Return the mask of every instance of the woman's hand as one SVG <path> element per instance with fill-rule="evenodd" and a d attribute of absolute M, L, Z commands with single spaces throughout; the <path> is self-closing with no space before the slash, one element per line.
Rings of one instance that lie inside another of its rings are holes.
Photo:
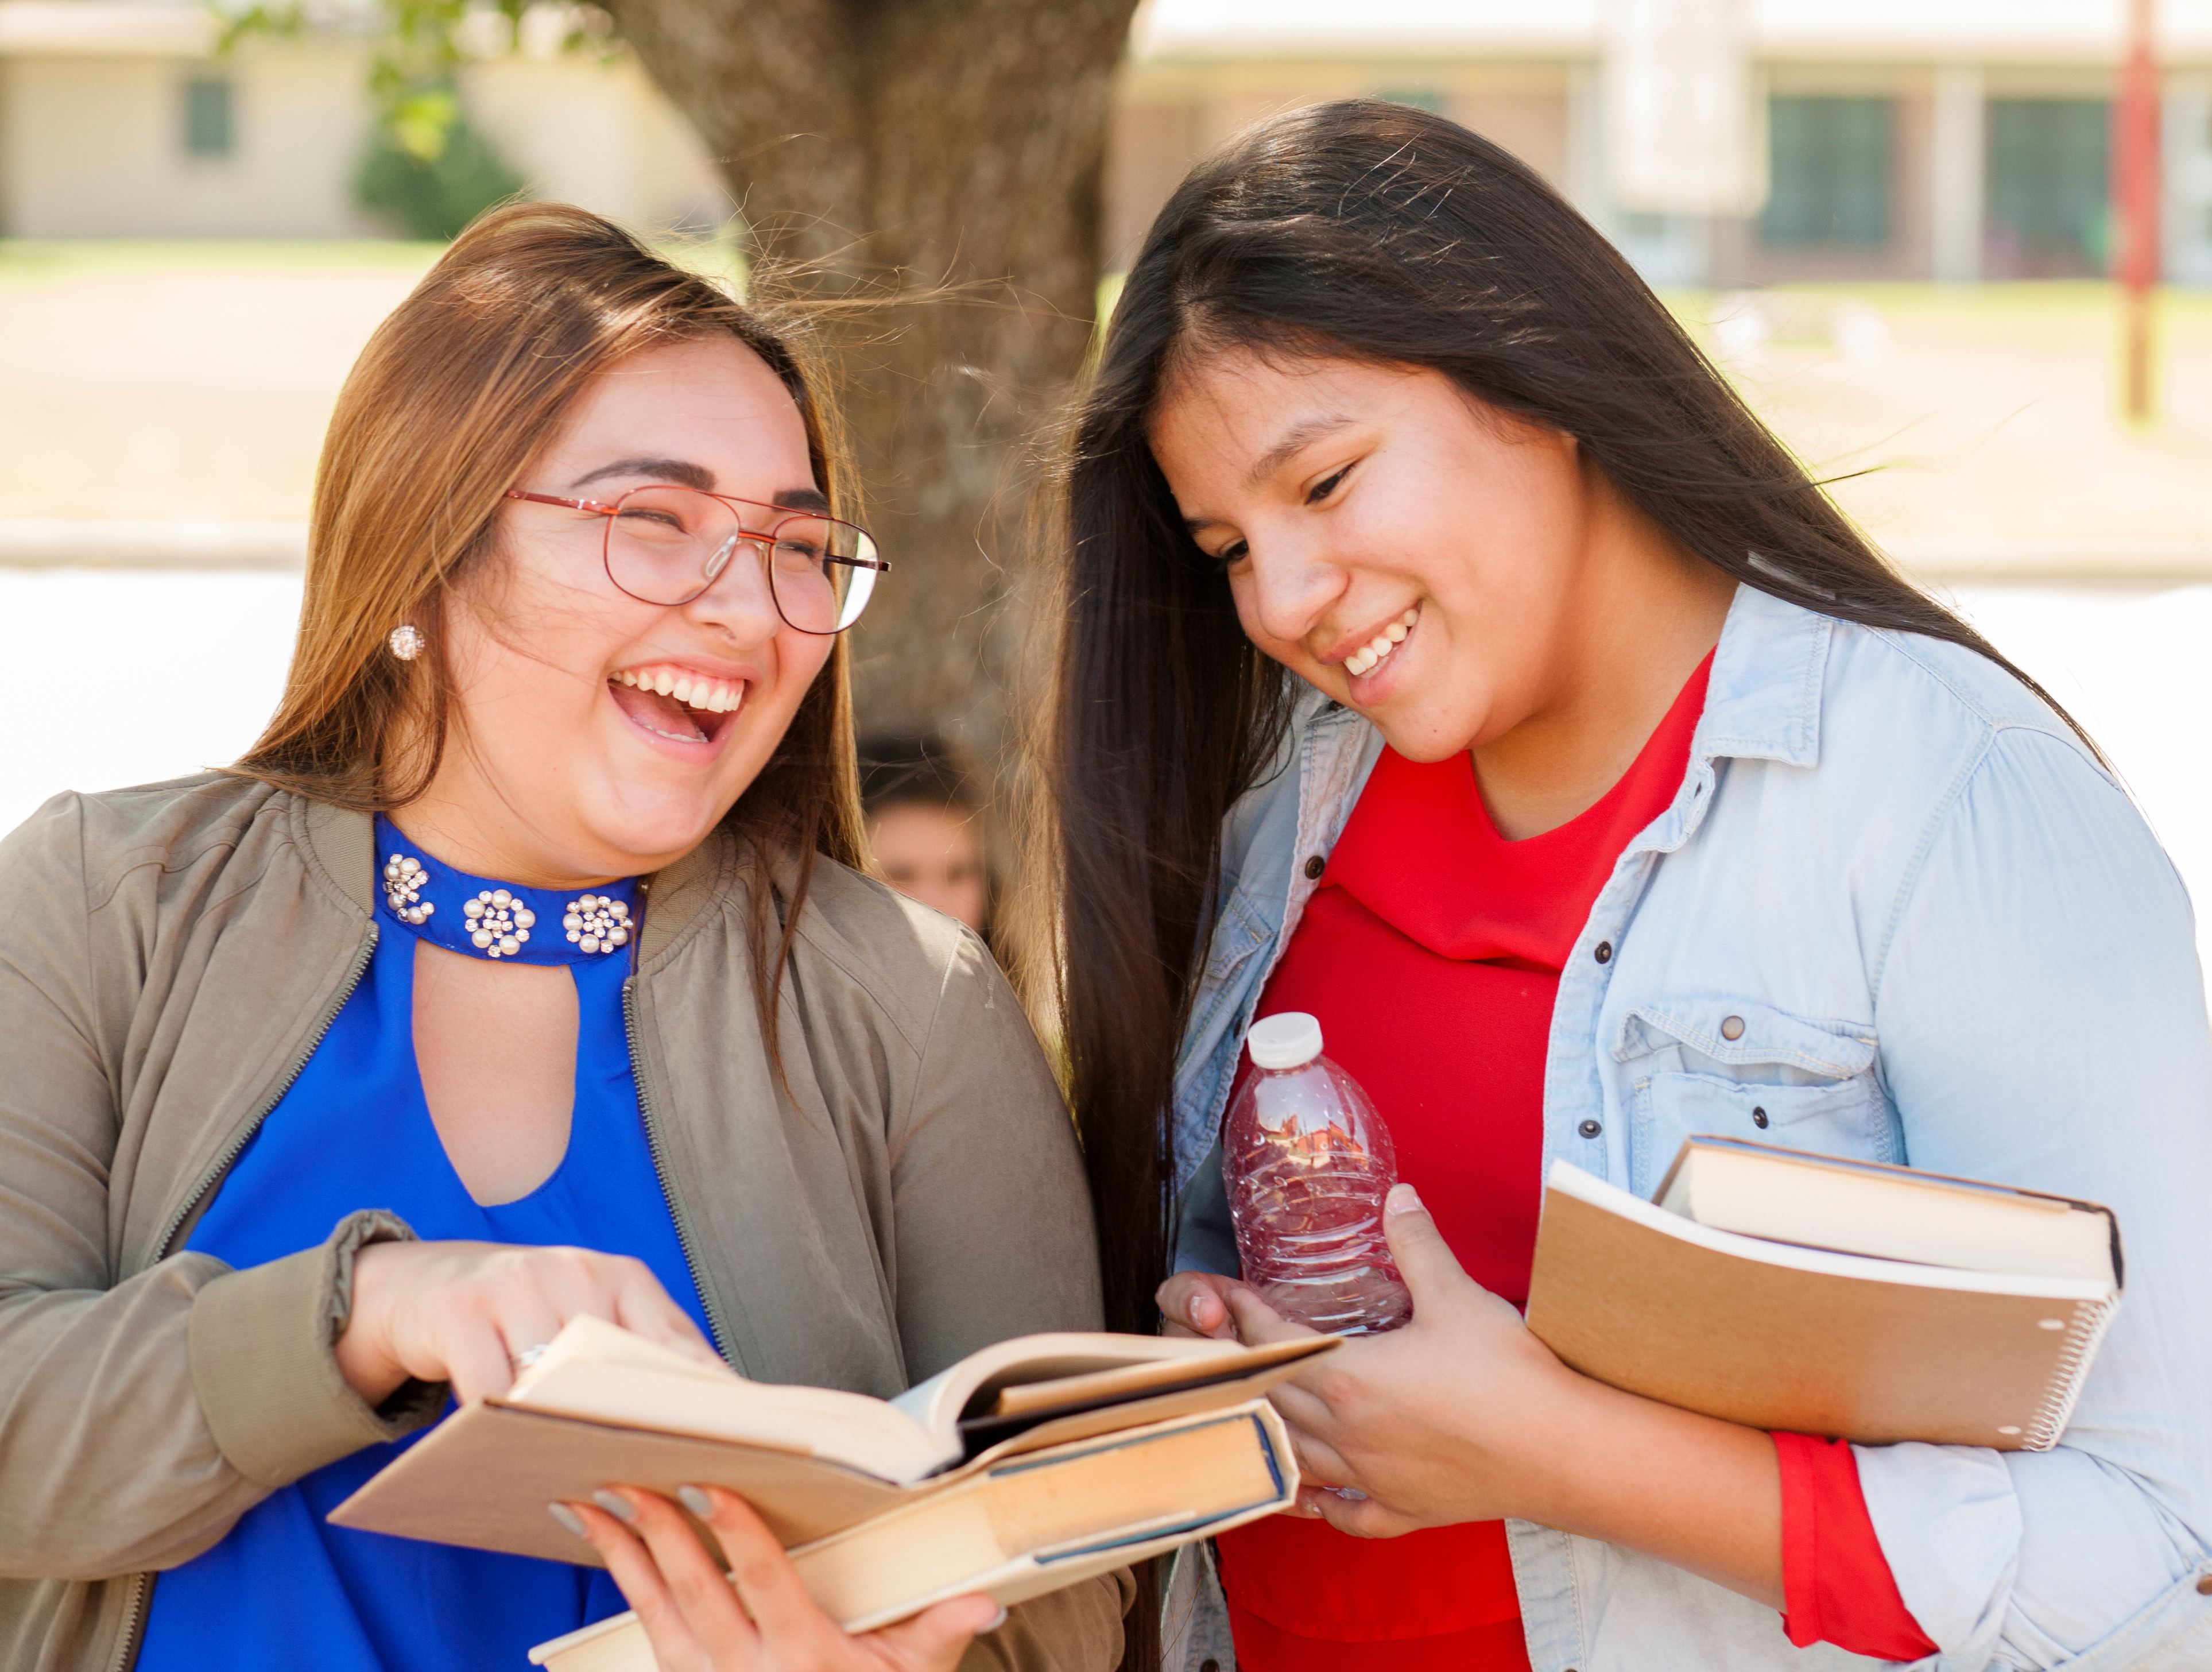
<path fill-rule="evenodd" d="M 1229 1292 L 1246 1286 L 1237 1280 L 1203 1271 L 1188 1271 L 1171 1275 L 1156 1292 L 1156 1303 L 1164 1320 L 1163 1333 L 1172 1337 L 1237 1340 L 1237 1328 L 1227 1301 Z"/>
<path fill-rule="evenodd" d="M 378 1243 L 360 1249 L 355 1259 L 350 1316 L 334 1348 L 341 1374 L 370 1405 L 380 1404 L 409 1378 L 450 1382 L 461 1403 L 504 1393 L 511 1384 L 519 1355 L 551 1341 L 568 1318 L 598 1316 L 703 1362 L 720 1363 L 719 1356 L 645 1265 L 637 1260 L 573 1248 L 540 1248 L 459 1241 Z"/>
<path fill-rule="evenodd" d="M 1528 1332 L 1516 1310 L 1468 1278 L 1408 1185 L 1394 1189 L 1385 1211 L 1385 1233 L 1415 1304 L 1411 1322 L 1388 1335 L 1352 1339 L 1273 1396 L 1291 1427 L 1302 1470 L 1311 1483 L 1300 1488 L 1300 1509 L 1358 1536 L 1394 1536 L 1415 1529 L 1531 1513 L 1547 1499 L 1547 1464 L 1589 1384 Z M 1243 1341 L 1255 1344 L 1313 1334 L 1279 1316 L 1249 1286 L 1227 1283 L 1218 1293 Z"/>
<path fill-rule="evenodd" d="M 1645 1551 L 1776 1608 L 1782 1606 L 1780 1483 L 1772 1442 L 1765 1433 L 1614 1389 L 1571 1371 L 1527 1328 L 1516 1310 L 1467 1277 L 1410 1186 L 1396 1186 L 1385 1207 L 1385 1234 L 1414 1304 L 1411 1322 L 1391 1334 L 1351 1340 L 1271 1396 L 1290 1426 L 1303 1473 L 1299 1508 L 1353 1535 L 1387 1537 L 1427 1527 L 1511 1517 Z M 1218 1291 L 1243 1341 L 1255 1344 L 1312 1334 L 1279 1317 L 1248 1286 L 1232 1283 Z"/>
<path fill-rule="evenodd" d="M 574 1517 L 640 1618 L 663 1672 L 951 1672 L 975 1636 L 1001 1623 L 1006 1611 L 984 1596 L 955 1597 L 891 1626 L 859 1636 L 848 1634 L 815 1604 L 775 1537 L 744 1501 L 719 1488 L 684 1487 L 680 1494 L 690 1510 L 713 1531 L 731 1566 L 726 1577 L 692 1528 L 665 1499 L 636 1488 L 602 1491 L 594 1505 L 556 1505 L 556 1513 Z"/>

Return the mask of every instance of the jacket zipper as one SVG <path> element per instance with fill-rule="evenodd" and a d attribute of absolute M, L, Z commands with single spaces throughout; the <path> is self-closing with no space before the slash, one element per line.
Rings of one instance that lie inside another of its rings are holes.
<path fill-rule="evenodd" d="M 169 1256 L 171 1241 L 200 1201 L 229 1169 L 271 1112 L 292 1087 L 362 980 L 378 944 L 379 930 L 372 921 L 340 989 L 277 1085 L 198 1183 L 164 1228 L 156 1247 L 156 1260 Z M 143 1625 L 152 1575 L 143 1572 L 132 1575 L 124 1629 L 108 1672 L 126 1672 L 134 1661 Z"/>
<path fill-rule="evenodd" d="M 704 1282 L 690 1219 L 671 1183 L 661 1128 L 652 1100 L 645 1059 L 640 1049 L 635 994 L 639 977 L 634 975 L 623 984 L 623 1006 L 627 1042 L 641 1118 L 653 1167 L 695 1290 L 706 1313 L 714 1345 L 725 1361 L 734 1365 L 724 1322 L 708 1286 Z"/>

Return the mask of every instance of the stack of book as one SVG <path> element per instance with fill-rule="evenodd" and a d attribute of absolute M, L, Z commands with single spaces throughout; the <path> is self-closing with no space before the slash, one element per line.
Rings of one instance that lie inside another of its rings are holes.
<path fill-rule="evenodd" d="M 570 1562 L 594 1558 L 547 1517 L 548 1502 L 588 1500 L 595 1488 L 622 1484 L 672 1494 L 683 1484 L 720 1486 L 746 1499 L 787 1547 L 811 1596 L 849 1631 L 869 1631 L 954 1596 L 979 1592 L 1012 1604 L 1272 1513 L 1295 1499 L 1298 1471 L 1267 1390 L 1337 1343 L 1326 1336 L 1255 1349 L 1218 1342 L 1074 1332 L 1024 1337 L 985 1348 L 890 1402 L 835 1389 L 755 1383 L 721 1366 L 701 1365 L 594 1318 L 572 1320 L 505 1396 L 465 1406 L 368 1481 L 330 1517 L 341 1526 Z M 653 1662 L 641 1627 L 628 1614 L 538 1647 L 531 1658 L 556 1672 L 648 1672 Z"/>

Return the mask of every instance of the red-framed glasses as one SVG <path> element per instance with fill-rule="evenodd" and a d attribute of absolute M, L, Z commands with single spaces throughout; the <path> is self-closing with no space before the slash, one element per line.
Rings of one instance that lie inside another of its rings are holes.
<path fill-rule="evenodd" d="M 858 526 L 827 516 L 671 485 L 656 484 L 634 489 L 610 502 L 513 489 L 507 491 L 509 499 L 561 507 L 605 518 L 602 558 L 610 580 L 619 590 L 643 602 L 670 606 L 687 604 L 707 592 L 742 545 L 757 546 L 778 614 L 799 631 L 823 635 L 842 632 L 860 617 L 889 563 L 879 558 L 873 538 Z M 746 528 L 747 513 L 765 526 Z"/>

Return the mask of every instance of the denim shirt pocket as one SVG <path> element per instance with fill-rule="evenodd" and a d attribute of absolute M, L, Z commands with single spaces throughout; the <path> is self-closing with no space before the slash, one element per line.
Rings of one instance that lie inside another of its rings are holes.
<path fill-rule="evenodd" d="M 1613 1049 L 1616 1059 L 1629 1066 L 1632 1132 L 1631 1189 L 1648 1198 L 1663 1178 L 1685 1139 L 1701 1134 L 1741 1138 L 1811 1152 L 1886 1162 L 1897 1158 L 1893 1126 L 1875 1073 L 1877 1051 L 1870 1026 L 1806 1019 L 1756 1000 L 1717 997 L 1637 1006 L 1625 1017 Z"/>

